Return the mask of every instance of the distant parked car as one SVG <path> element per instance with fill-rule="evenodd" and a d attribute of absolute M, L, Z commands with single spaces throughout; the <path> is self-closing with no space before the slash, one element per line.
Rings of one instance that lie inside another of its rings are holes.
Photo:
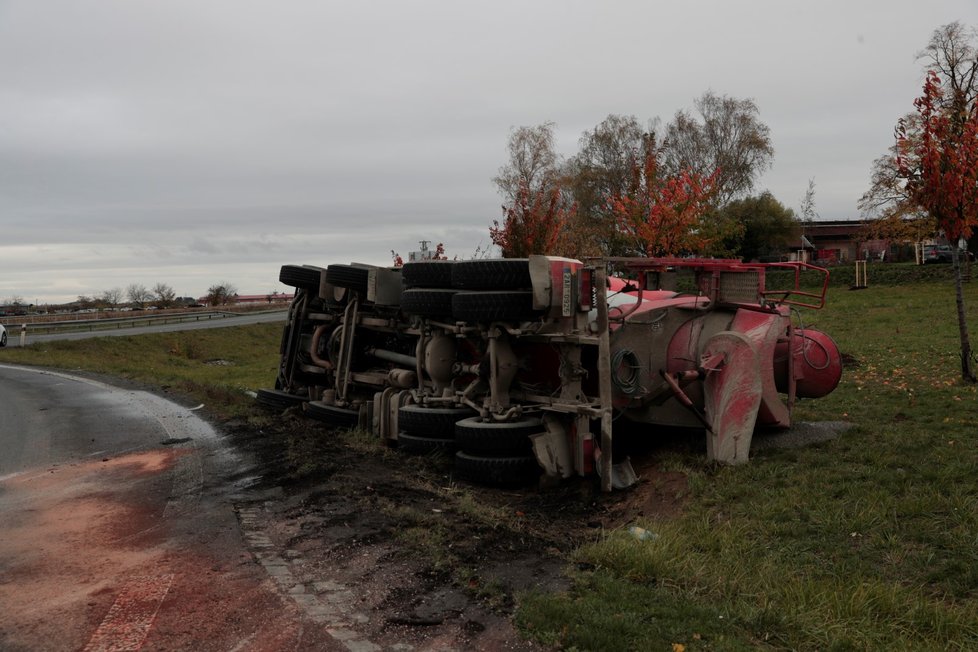
<path fill-rule="evenodd" d="M 947 245 L 923 245 L 923 261 L 925 264 L 936 263 L 948 263 L 952 262 L 952 254 L 951 247 Z"/>
<path fill-rule="evenodd" d="M 932 263 L 952 263 L 952 251 L 950 245 L 923 245 L 923 261 L 925 264 Z M 959 250 L 959 259 L 962 261 L 968 260 L 973 261 L 976 257 L 969 251 Z"/>
<path fill-rule="evenodd" d="M 4 326 L 0 323 L 0 347 L 6 346 L 7 342 L 7 334 Z"/>

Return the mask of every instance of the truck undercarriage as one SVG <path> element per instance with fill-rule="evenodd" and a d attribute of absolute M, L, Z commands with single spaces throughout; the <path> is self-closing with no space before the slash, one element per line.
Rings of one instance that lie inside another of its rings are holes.
<path fill-rule="evenodd" d="M 732 464 L 747 462 L 753 432 L 758 428 L 787 428 L 796 399 L 822 397 L 833 390 L 841 377 L 840 353 L 829 335 L 794 325 L 792 309 L 823 306 L 829 272 L 802 263 L 746 264 L 731 260 L 622 258 L 581 261 L 547 256 L 525 258 L 411 262 L 398 269 L 366 265 L 282 266 L 280 280 L 296 289 L 281 343 L 281 364 L 274 388 L 259 390 L 258 401 L 276 409 L 300 404 L 306 415 L 339 427 L 360 427 L 411 453 L 443 448 L 455 451 L 456 473 L 474 481 L 499 484 L 527 482 L 542 475 L 555 479 L 598 472 L 604 490 L 628 486 L 636 480 L 627 461 L 613 456 L 615 424 L 624 418 L 650 437 L 665 428 L 687 428 L 705 432 L 709 459 Z M 820 292 L 801 291 L 802 273 L 821 279 Z M 676 292 L 677 277 L 687 278 L 688 292 Z M 777 289 L 768 285 L 772 275 L 778 277 Z"/>

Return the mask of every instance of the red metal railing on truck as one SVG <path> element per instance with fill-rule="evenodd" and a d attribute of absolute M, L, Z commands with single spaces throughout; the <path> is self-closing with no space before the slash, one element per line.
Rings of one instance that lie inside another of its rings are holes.
<path fill-rule="evenodd" d="M 753 305 L 764 306 L 788 305 L 816 309 L 824 308 L 829 280 L 829 270 L 802 262 L 756 263 L 744 263 L 735 259 L 667 258 L 601 258 L 588 262 L 618 265 L 636 275 L 637 291 L 640 297 L 644 291 L 659 289 L 659 277 L 653 279 L 650 275 L 671 272 L 681 269 L 689 270 L 694 274 L 698 291 L 716 305 Z M 766 272 L 770 270 L 794 270 L 791 287 L 783 289 L 766 289 Z M 801 290 L 801 275 L 806 270 L 822 275 L 820 291 L 815 292 Z"/>

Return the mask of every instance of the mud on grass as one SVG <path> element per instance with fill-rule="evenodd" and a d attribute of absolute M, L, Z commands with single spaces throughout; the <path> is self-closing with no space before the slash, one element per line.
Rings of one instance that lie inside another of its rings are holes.
<path fill-rule="evenodd" d="M 509 622 L 522 592 L 551 593 L 571 587 L 566 571 L 572 551 L 583 543 L 596 541 L 604 530 L 629 524 L 634 518 L 676 511 L 685 494 L 685 475 L 640 465 L 638 471 L 648 479 L 635 491 L 605 496 L 592 478 L 563 482 L 559 487 L 542 490 L 532 487 L 510 490 L 483 487 L 456 480 L 449 455 L 408 455 L 388 447 L 364 432 L 338 430 L 304 417 L 297 407 L 270 418 L 226 423 L 223 427 L 236 446 L 254 455 L 262 476 L 254 488 L 260 496 L 271 491 L 283 498 L 263 503 L 275 512 L 268 536 L 288 554 L 301 557 L 308 581 L 325 578 L 356 589 L 358 608 L 369 615 L 369 623 L 360 625 L 372 641 L 446 647 L 532 649 L 534 645 L 520 639 Z"/>

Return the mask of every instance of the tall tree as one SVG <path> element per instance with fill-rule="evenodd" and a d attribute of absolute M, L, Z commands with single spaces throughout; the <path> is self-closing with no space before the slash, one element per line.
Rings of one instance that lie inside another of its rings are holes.
<path fill-rule="evenodd" d="M 748 261 L 777 257 L 790 247 L 798 238 L 800 233 L 800 223 L 792 209 L 784 206 L 769 192 L 732 201 L 719 211 L 730 222 L 743 225 L 743 231 L 734 236 L 727 246 L 742 259 Z"/>
<path fill-rule="evenodd" d="M 522 257 L 532 254 L 563 254 L 569 252 L 564 248 L 558 249 L 558 242 L 575 214 L 573 202 L 563 188 L 561 161 L 554 144 L 554 122 L 547 122 L 536 126 L 524 126 L 512 131 L 508 143 L 509 160 L 493 181 L 504 198 L 502 222 L 495 220 L 490 228 L 490 238 L 493 244 L 499 246 L 504 257 Z"/>
<path fill-rule="evenodd" d="M 861 235 L 866 241 L 871 239 L 916 244 L 939 235 L 936 221 L 911 199 L 905 180 L 901 175 L 897 162 L 900 155 L 896 141 L 887 152 L 873 161 L 869 189 L 861 196 L 858 205 L 864 219 Z M 914 138 L 920 133 L 919 116 L 912 112 L 902 119 L 908 139 Z"/>
<path fill-rule="evenodd" d="M 808 186 L 800 204 L 800 219 L 807 223 L 812 223 L 818 219 L 819 215 L 816 209 L 815 192 L 815 183 L 814 178 L 809 178 Z"/>
<path fill-rule="evenodd" d="M 938 28 L 933 34 L 930 42 L 918 55 L 918 60 L 923 61 L 926 69 L 934 73 L 941 81 L 943 91 L 940 97 L 933 100 L 943 109 L 952 109 L 968 112 L 973 111 L 978 95 L 978 48 L 975 43 L 978 38 L 978 30 L 968 28 L 956 21 Z"/>
<path fill-rule="evenodd" d="M 126 287 L 126 295 L 129 301 L 142 307 L 144 303 L 148 301 L 152 298 L 152 294 L 143 284 L 133 283 Z"/>
<path fill-rule="evenodd" d="M 679 111 L 665 130 L 665 164 L 672 173 L 677 174 L 684 170 L 704 176 L 716 173 L 716 204 L 721 207 L 736 197 L 745 195 L 751 191 L 759 175 L 771 165 L 774 153 L 769 128 L 759 120 L 759 110 L 753 100 L 733 98 L 708 91 L 694 102 L 698 116 L 686 110 Z"/>
<path fill-rule="evenodd" d="M 511 205 L 503 207 L 504 218 L 502 223 L 495 221 L 490 229 L 490 240 L 501 249 L 503 257 L 512 258 L 525 257 L 534 254 L 560 254 L 565 253 L 558 244 L 568 224 L 574 218 L 575 208 L 562 191 L 558 183 L 545 192 L 532 193 L 524 184 Z"/>
<path fill-rule="evenodd" d="M 699 252 L 709 244 L 709 237 L 701 222 L 709 207 L 715 188 L 715 174 L 706 177 L 694 172 L 685 171 L 677 175 L 663 174 L 660 160 L 661 150 L 657 147 L 653 133 L 644 136 L 641 158 L 633 163 L 627 191 L 611 194 L 608 200 L 609 209 L 616 220 L 618 230 L 631 244 L 631 255 L 666 256 Z"/>
<path fill-rule="evenodd" d="M 635 117 L 611 114 L 592 130 L 582 133 L 579 152 L 569 160 L 565 168 L 566 184 L 577 206 L 577 218 L 571 228 L 571 237 L 579 234 L 580 255 L 627 255 L 635 244 L 617 230 L 617 215 L 610 209 L 609 198 L 626 196 L 630 190 L 636 167 L 641 165 L 643 147 L 654 128 L 644 129 Z"/>
<path fill-rule="evenodd" d="M 214 306 L 225 305 L 232 302 L 237 295 L 237 289 L 233 284 L 223 281 L 209 287 L 207 291 L 206 298 L 208 305 Z"/>
<path fill-rule="evenodd" d="M 896 167 L 899 178 L 904 181 L 908 201 L 931 216 L 952 245 L 952 259 L 955 271 L 956 303 L 961 349 L 961 372 L 964 379 L 977 383 L 971 349 L 962 288 L 961 263 L 957 241 L 969 238 L 978 221 L 978 79 L 978 52 L 970 40 L 975 38 L 975 32 L 966 32 L 959 22 L 938 28 L 922 55 L 930 65 L 921 96 L 914 101 L 917 120 L 899 122 L 896 131 Z"/>
<path fill-rule="evenodd" d="M 560 161 L 554 145 L 554 122 L 547 122 L 536 126 L 522 126 L 511 132 L 507 147 L 509 158 L 508 163 L 499 169 L 499 173 L 493 180 L 507 204 L 515 203 L 522 194 L 528 193 L 533 197 L 539 193 L 547 193 L 553 186 L 559 174 Z"/>
<path fill-rule="evenodd" d="M 908 156 L 911 142 L 920 138 L 922 131 L 919 112 L 913 111 L 899 121 L 903 142 L 902 151 L 898 151 L 898 143 L 894 142 L 887 152 L 873 162 L 869 189 L 860 199 L 859 206 L 865 217 L 881 222 L 876 229 L 882 233 L 919 232 L 927 215 L 909 194 L 906 182 L 897 163 L 898 158 Z M 978 55 L 975 44 L 977 35 L 974 29 L 968 29 L 959 22 L 953 22 L 935 30 L 929 43 L 916 57 L 926 69 L 935 72 L 945 88 L 937 102 L 942 109 L 948 109 L 953 102 L 963 106 L 973 105 L 978 96 Z M 924 235 L 932 238 L 936 231 Z M 900 223 L 907 222 L 910 228 Z"/>
<path fill-rule="evenodd" d="M 742 100 L 706 93 L 696 103 L 699 118 L 686 111 L 678 113 L 663 143 L 656 139 L 657 119 L 644 126 L 633 116 L 610 114 L 593 129 L 581 134 L 578 153 L 561 165 L 553 147 L 554 123 L 520 128 L 511 135 L 509 146 L 510 161 L 493 180 L 506 198 L 504 226 L 495 222 L 493 238 L 510 237 L 505 232 L 505 219 L 517 226 L 531 217 L 538 222 L 551 211 L 545 222 L 559 215 L 566 223 L 556 245 L 565 256 L 627 255 L 636 252 L 637 243 L 648 238 L 636 236 L 636 226 L 667 217 L 655 212 L 670 202 L 674 209 L 687 204 L 696 216 L 696 238 L 709 247 L 696 253 L 724 255 L 723 243 L 742 226 L 723 222 L 723 214 L 714 209 L 752 188 L 757 176 L 769 165 L 773 154 L 768 127 L 759 121 L 757 106 L 750 100 Z M 643 191 L 642 172 L 649 168 L 650 157 L 654 157 L 654 180 Z M 672 199 L 666 200 L 662 192 L 672 193 Z M 657 149 L 653 155 L 648 149 L 654 144 Z M 546 237 L 537 237 L 536 242 L 548 241 Z M 622 218 L 629 211 L 633 218 Z"/>
<path fill-rule="evenodd" d="M 123 292 L 121 288 L 116 287 L 105 290 L 98 296 L 98 301 L 102 303 L 107 307 L 114 308 L 122 301 L 123 296 Z"/>
<path fill-rule="evenodd" d="M 905 182 L 900 176 L 896 161 L 899 154 L 895 142 L 885 154 L 873 161 L 869 188 L 861 197 L 857 204 L 866 220 L 883 221 L 895 224 L 907 219 L 919 218 L 920 210 L 909 198 Z M 902 119 L 909 126 L 916 117 L 912 113 Z M 909 128 L 909 133 L 915 133 L 919 129 Z"/>
<path fill-rule="evenodd" d="M 162 282 L 157 282 L 152 289 L 152 293 L 158 306 L 161 308 L 168 308 L 173 304 L 176 298 L 176 293 L 170 285 Z"/>

